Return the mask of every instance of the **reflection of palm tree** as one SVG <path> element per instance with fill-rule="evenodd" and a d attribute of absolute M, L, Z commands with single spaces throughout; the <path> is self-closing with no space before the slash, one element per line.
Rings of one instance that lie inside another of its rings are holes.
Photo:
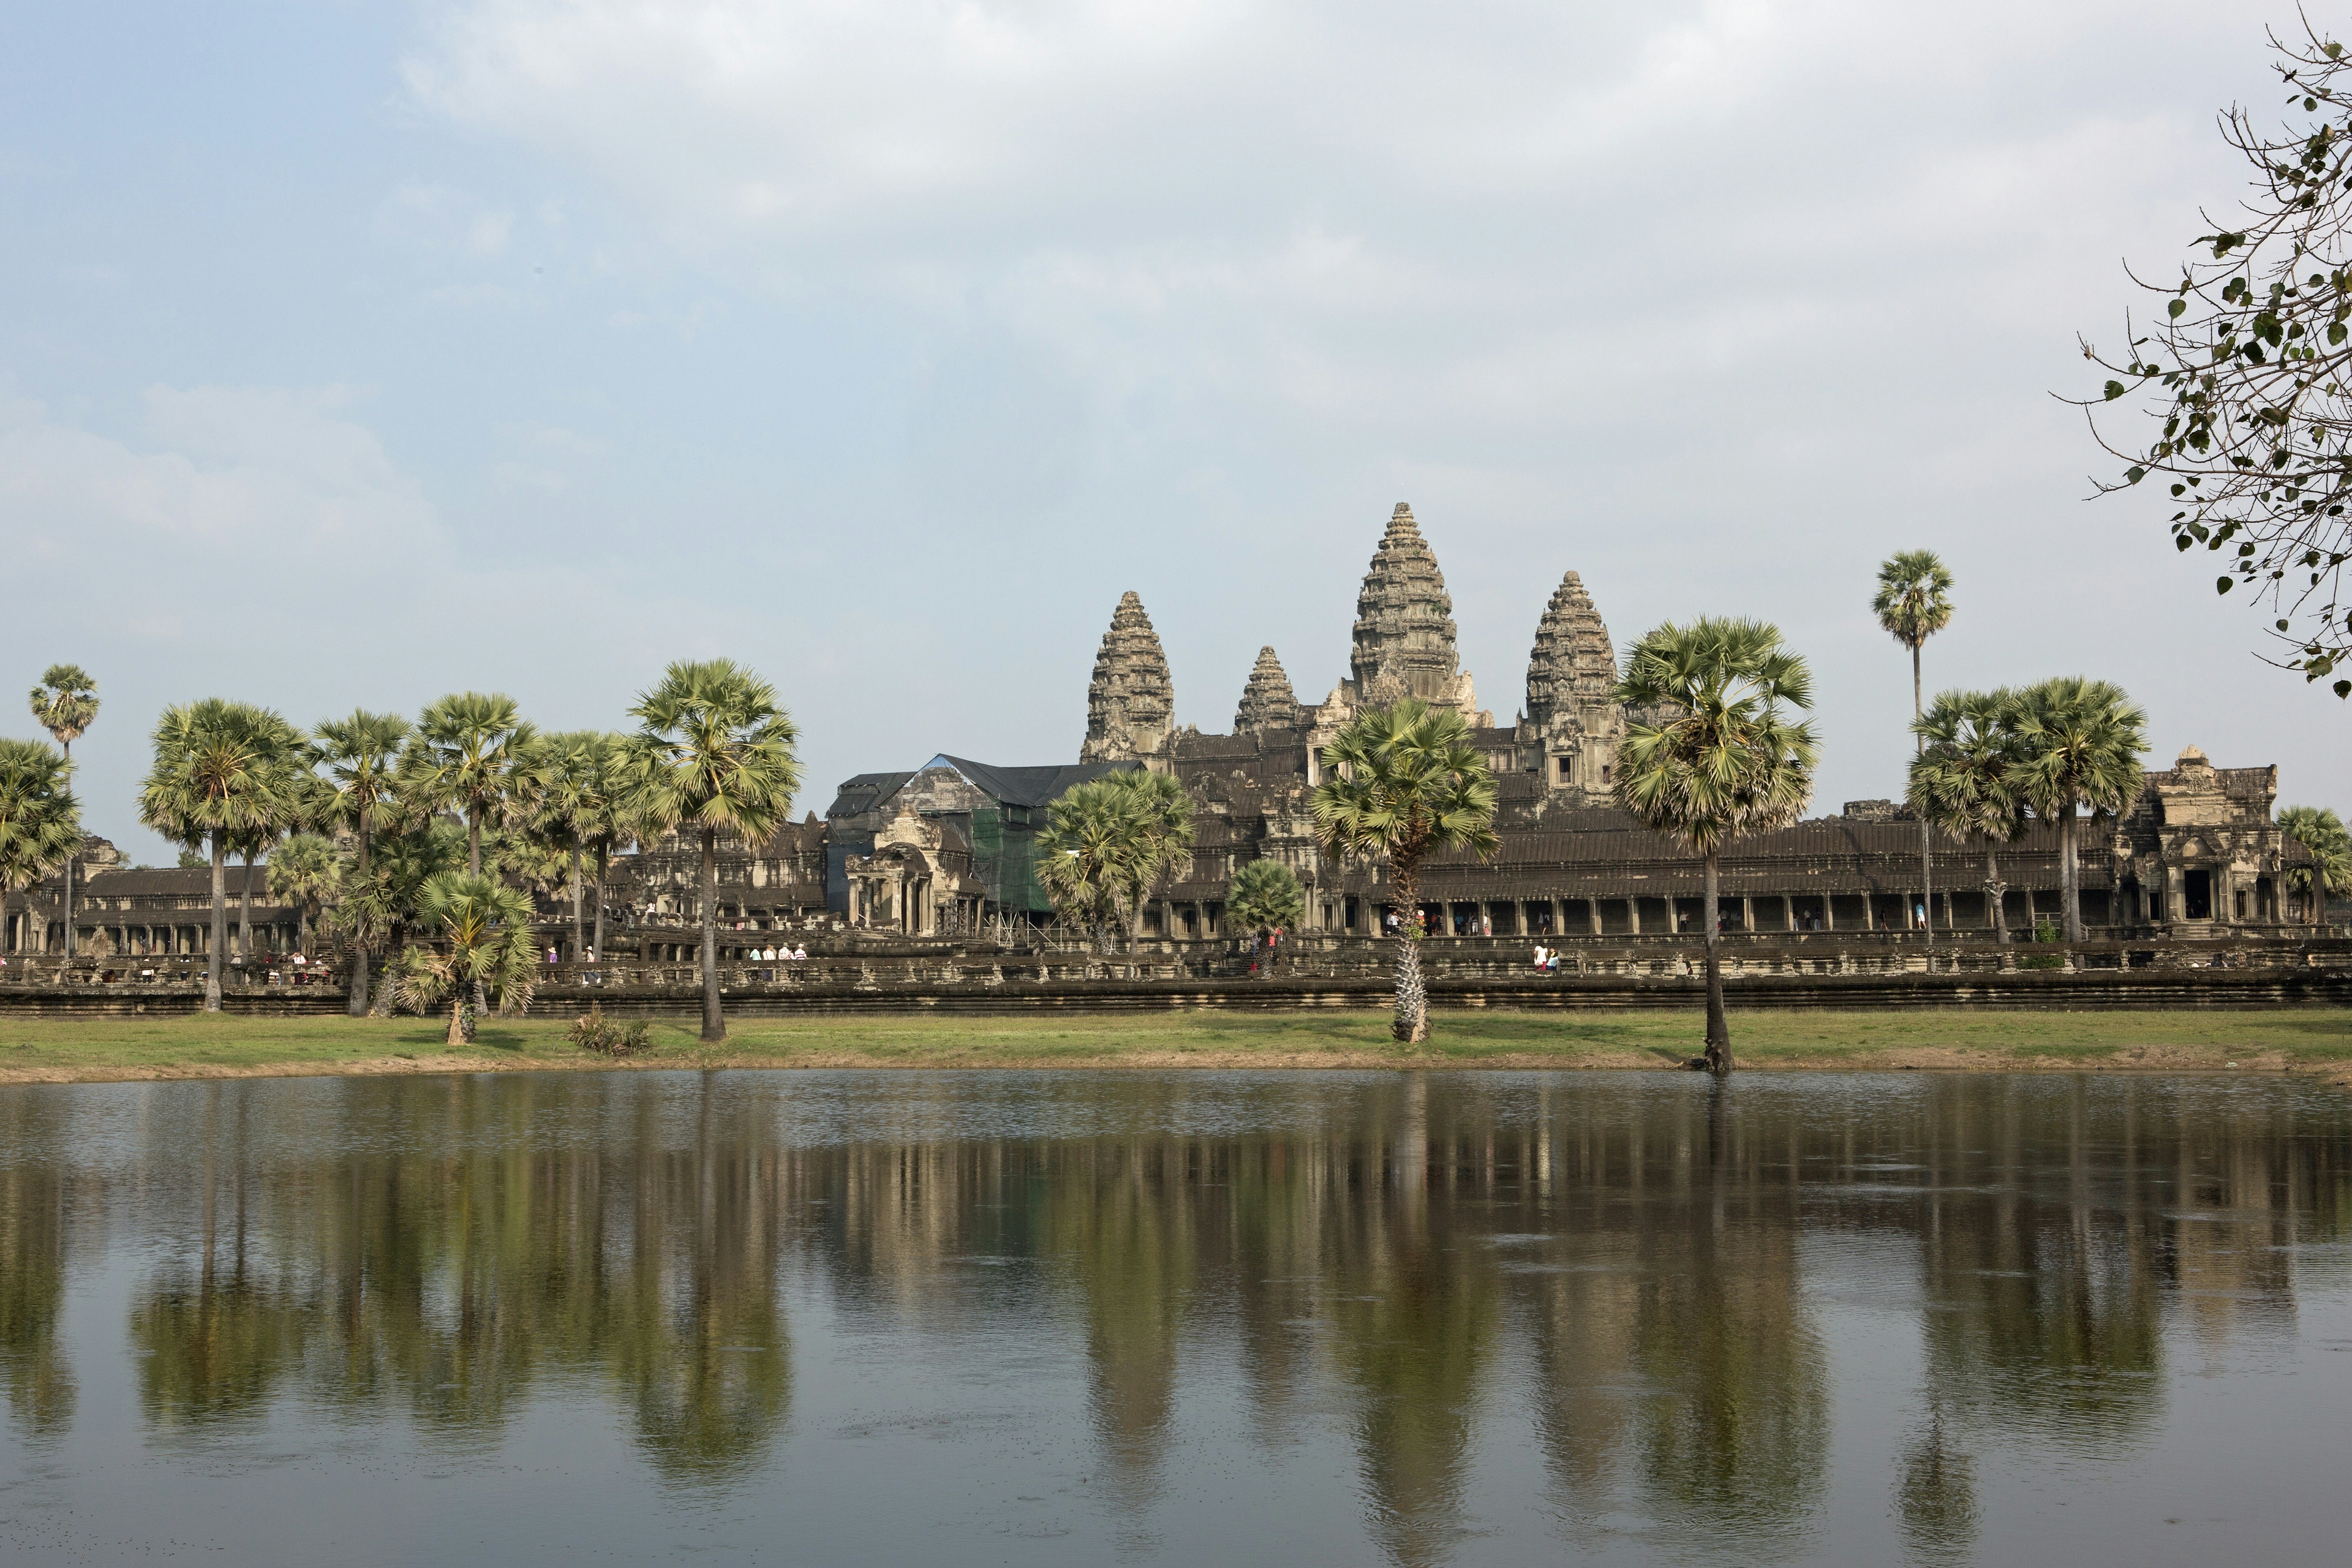
<path fill-rule="evenodd" d="M 1933 1414 L 1904 1447 L 1895 1490 L 1896 1517 L 1906 1542 L 1915 1556 L 1927 1563 L 1962 1563 L 1970 1559 L 1980 1521 L 1971 1457 L 1950 1448 L 1941 1414 Z"/>
<path fill-rule="evenodd" d="M 1142 1512 L 1158 1491 L 1158 1471 L 1174 1402 L 1177 1352 L 1183 1310 L 1195 1288 L 1197 1260 L 1188 1205 L 1172 1201 L 1166 1163 L 1181 1152 L 1139 1141 L 1085 1145 L 1058 1163 L 1051 1227 L 1055 1252 L 1067 1258 L 1083 1303 L 1093 1418 L 1110 1464 L 1122 1515 L 1131 1518 Z"/>
<path fill-rule="evenodd" d="M 65 1184 L 58 1164 L 48 1161 L 13 1161 L 0 1167 L 0 1394 L 18 1432 L 30 1440 L 59 1439 L 70 1430 L 76 1405 L 76 1383 L 58 1335 L 62 1321 L 66 1257 Z M 49 1101 L 19 1093 L 0 1100 L 0 1146 L 21 1152 L 51 1141 Z"/>

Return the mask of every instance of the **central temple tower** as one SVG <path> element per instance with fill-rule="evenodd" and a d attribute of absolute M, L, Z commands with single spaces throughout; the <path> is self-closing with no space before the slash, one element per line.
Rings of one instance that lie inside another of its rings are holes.
<path fill-rule="evenodd" d="M 1491 716 L 1479 714 L 1470 674 L 1460 669 L 1451 601 L 1433 552 L 1421 535 L 1409 503 L 1398 502 L 1362 583 L 1352 632 L 1351 706 L 1384 706 L 1406 696 L 1460 711 L 1474 724 L 1491 724 Z"/>

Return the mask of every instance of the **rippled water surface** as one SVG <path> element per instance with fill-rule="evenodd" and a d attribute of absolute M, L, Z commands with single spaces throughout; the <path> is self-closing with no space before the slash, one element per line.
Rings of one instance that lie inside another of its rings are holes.
<path fill-rule="evenodd" d="M 1749 1075 L 1721 1088 L 1682 1075 L 659 1073 L 0 1088 L 0 1559 L 106 1563 L 179 1554 L 236 1563 L 751 1561 L 782 1563 L 2171 1563 L 2343 1561 L 2352 1508 L 2352 1100 L 2289 1079 Z"/>

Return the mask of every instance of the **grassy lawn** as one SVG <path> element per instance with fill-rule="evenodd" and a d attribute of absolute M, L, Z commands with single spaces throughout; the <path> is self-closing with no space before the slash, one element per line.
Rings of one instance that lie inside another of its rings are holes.
<path fill-rule="evenodd" d="M 1131 1016 L 898 1016 L 737 1021 L 724 1047 L 704 1050 L 691 1017 L 656 1022 L 650 1052 L 633 1064 L 652 1067 L 1444 1067 L 1665 1068 L 1696 1052 L 1702 1025 L 1696 1014 L 1439 1012 L 1429 1047 L 1407 1051 L 1388 1040 L 1386 1014 L 1368 1010 L 1266 1015 L 1202 1012 Z M 1738 1062 L 1749 1068 L 2331 1069 L 2352 1069 L 2352 1012 L 2297 1010 L 2265 1012 L 1761 1012 L 1733 1016 Z M 601 1067 L 610 1065 L 569 1045 L 564 1016 L 486 1021 L 473 1047 L 449 1052 L 440 1021 L 144 1016 L 117 1019 L 27 1018 L 0 1022 L 0 1081 L 266 1074 Z"/>

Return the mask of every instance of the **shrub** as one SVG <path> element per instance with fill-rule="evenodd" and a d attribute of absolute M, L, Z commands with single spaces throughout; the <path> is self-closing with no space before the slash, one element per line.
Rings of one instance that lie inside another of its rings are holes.
<path fill-rule="evenodd" d="M 575 1046 L 593 1053 L 615 1057 L 630 1056 L 648 1048 L 650 1026 L 646 1020 L 634 1021 L 624 1027 L 606 1020 L 598 1003 L 572 1023 L 569 1030 L 569 1037 Z"/>
<path fill-rule="evenodd" d="M 2063 954 L 2029 952 L 2018 957 L 2019 967 L 2028 969 L 2060 969 L 2064 967 L 2065 960 Z M 2032 941 L 2037 945 L 2054 945 L 2060 942 L 2060 931 L 2054 923 L 2045 921 L 2036 923 Z"/>

